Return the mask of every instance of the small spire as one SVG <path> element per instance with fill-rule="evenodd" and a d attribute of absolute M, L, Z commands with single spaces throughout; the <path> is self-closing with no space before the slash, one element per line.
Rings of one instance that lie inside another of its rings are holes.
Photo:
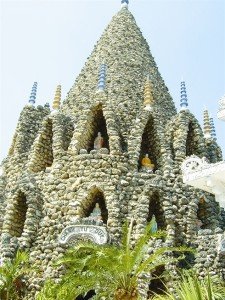
<path fill-rule="evenodd" d="M 209 116 L 208 110 L 204 110 L 203 117 L 203 123 L 204 133 L 204 137 L 207 139 L 212 137 L 211 134 L 211 128 Z"/>
<path fill-rule="evenodd" d="M 52 106 L 54 110 L 59 110 L 60 106 L 61 98 L 61 85 L 58 85 L 56 89 L 55 96 L 53 101 L 53 105 Z"/>
<path fill-rule="evenodd" d="M 147 76 L 147 78 L 144 89 L 144 104 L 145 108 L 143 109 L 150 111 L 152 110 L 152 106 L 154 99 L 153 100 L 152 90 L 152 86 L 151 82 L 149 78 L 149 76 Z"/>
<path fill-rule="evenodd" d="M 188 102 L 186 90 L 185 81 L 181 81 L 181 95 L 180 104 L 181 110 L 186 110 L 188 106 Z"/>
<path fill-rule="evenodd" d="M 129 2 L 129 0 L 121 0 L 121 7 L 126 7 L 127 9 Z"/>
<path fill-rule="evenodd" d="M 32 106 L 33 105 L 35 104 L 37 89 L 37 82 L 34 82 L 31 92 L 29 100 L 29 102 Z"/>
<path fill-rule="evenodd" d="M 106 64 L 101 64 L 99 72 L 98 88 L 98 91 L 104 91 L 105 89 L 106 73 Z"/>
<path fill-rule="evenodd" d="M 217 140 L 215 127 L 213 118 L 212 117 L 208 120 L 210 121 L 211 133 L 211 137 L 216 141 Z"/>

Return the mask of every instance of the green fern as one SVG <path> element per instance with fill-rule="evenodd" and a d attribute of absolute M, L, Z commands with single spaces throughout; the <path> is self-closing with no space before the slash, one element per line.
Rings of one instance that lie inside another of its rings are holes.
<path fill-rule="evenodd" d="M 28 264 L 28 253 L 24 252 L 17 251 L 16 256 L 12 260 L 8 259 L 4 261 L 4 262 L 0 267 L 0 299 L 5 300 L 13 300 L 22 299 L 23 293 L 24 295 L 25 286 L 23 281 L 23 277 L 24 275 L 29 273 L 30 270 Z"/>
<path fill-rule="evenodd" d="M 129 227 L 126 223 L 123 228 L 123 233 L 122 240 L 120 245 L 98 245 L 91 243 L 81 243 L 68 250 L 64 257 L 55 263 L 56 268 L 64 266 L 65 270 L 65 275 L 63 275 L 60 284 L 55 286 L 57 296 L 54 296 L 56 300 L 59 299 L 73 300 L 79 295 L 83 295 L 90 290 L 95 290 L 97 293 L 95 299 L 99 299 L 104 296 L 107 299 L 138 299 L 138 293 L 137 288 L 139 275 L 147 270 L 150 271 L 168 262 L 175 261 L 179 259 L 167 258 L 164 255 L 169 251 L 191 251 L 185 247 L 179 248 L 171 248 L 165 247 L 157 250 L 145 260 L 148 250 L 148 243 L 150 239 L 164 236 L 165 234 L 161 232 L 155 233 L 152 232 L 152 222 L 147 226 L 143 235 L 137 241 L 134 247 L 131 246 L 132 221 Z M 36 298 L 39 300 L 44 300 L 48 298 Z"/>
<path fill-rule="evenodd" d="M 225 286 L 218 280 L 213 279 L 208 275 L 204 280 L 200 280 L 196 274 L 192 271 L 190 271 L 185 273 L 181 276 L 181 280 L 175 285 L 175 289 L 174 293 L 168 291 L 165 296 L 158 295 L 154 297 L 154 300 L 178 300 L 176 299 L 183 300 L 225 300 Z"/>

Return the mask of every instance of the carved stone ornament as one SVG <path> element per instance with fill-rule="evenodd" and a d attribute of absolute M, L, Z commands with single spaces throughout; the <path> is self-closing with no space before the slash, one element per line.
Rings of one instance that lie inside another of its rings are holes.
<path fill-rule="evenodd" d="M 186 158 L 183 162 L 181 166 L 182 171 L 184 175 L 188 173 L 191 173 L 199 170 L 204 166 L 209 164 L 204 156 L 202 159 L 197 156 L 193 155 L 191 156 Z"/>
<path fill-rule="evenodd" d="M 77 225 L 72 225 L 65 228 L 62 232 L 60 236 L 59 241 L 62 245 L 63 244 L 73 245 L 80 241 L 90 241 L 96 244 L 103 245 L 101 244 L 105 244 L 108 242 L 109 238 L 106 228 L 103 226 L 91 225 L 83 224 L 79 224 Z"/>

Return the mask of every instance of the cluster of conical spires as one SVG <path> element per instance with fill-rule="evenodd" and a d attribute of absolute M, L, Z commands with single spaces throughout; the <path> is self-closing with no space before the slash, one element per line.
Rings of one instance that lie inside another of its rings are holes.
<path fill-rule="evenodd" d="M 205 139 L 212 138 L 216 141 L 216 133 L 213 118 L 210 118 L 209 115 L 208 110 L 204 110 L 203 117 L 203 123 L 204 135 Z M 144 109 L 152 112 L 152 106 L 154 101 L 152 91 L 152 85 L 148 75 L 146 81 L 144 88 Z M 98 91 L 105 91 L 106 73 L 106 68 L 107 68 L 106 64 L 101 64 L 99 72 L 99 76 L 97 88 Z M 181 95 L 180 104 L 181 110 L 186 110 L 188 106 L 188 101 L 186 89 L 185 81 L 181 81 Z M 56 89 L 55 95 L 52 107 L 54 111 L 58 111 L 60 109 L 61 101 L 61 85 L 58 85 Z M 29 99 L 29 104 L 34 105 L 36 101 L 37 87 L 37 82 L 34 82 Z M 49 103 L 48 105 L 44 105 L 49 108 Z"/>

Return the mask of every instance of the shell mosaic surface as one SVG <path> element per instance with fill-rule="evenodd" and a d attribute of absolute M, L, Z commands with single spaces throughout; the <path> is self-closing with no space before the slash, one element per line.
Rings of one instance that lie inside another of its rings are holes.
<path fill-rule="evenodd" d="M 212 195 L 183 184 L 182 178 L 181 165 L 186 156 L 195 155 L 206 158 L 211 162 L 216 162 L 222 159 L 221 151 L 214 138 L 205 138 L 204 133 L 195 116 L 187 109 L 177 112 L 173 101 L 159 72 L 148 45 L 129 10 L 124 6 L 113 18 L 95 46 L 93 51 L 60 107 L 60 87 L 55 102 L 55 112 L 51 113 L 49 107 L 28 105 L 22 110 L 8 156 L 2 163 L 3 173 L 0 178 L 0 219 L 1 237 L 0 250 L 3 257 L 13 257 L 17 248 L 29 251 L 31 264 L 39 269 L 39 273 L 30 277 L 27 300 L 33 299 L 47 277 L 58 278 L 61 273 L 52 267 L 52 262 L 63 255 L 68 246 L 59 243 L 59 237 L 66 227 L 82 221 L 99 214 L 97 224 L 106 228 L 112 243 L 120 239 L 122 223 L 133 218 L 135 222 L 133 237 L 133 242 L 143 231 L 148 221 L 155 215 L 158 228 L 166 230 L 167 238 L 149 243 L 149 254 L 162 245 L 188 245 L 197 248 L 197 255 L 189 261 L 199 271 L 199 276 L 204 276 L 205 269 L 224 278 L 225 274 L 225 260 L 217 252 L 216 247 L 220 234 L 225 230 L 225 214 Z M 147 299 L 148 287 L 151 281 L 151 273 L 139 282 L 143 299 Z M 170 275 L 168 286 L 178 277 L 175 263 L 164 266 Z M 154 169 L 149 172 L 140 162 L 147 154 Z M 95 149 L 94 144 L 99 131 L 103 139 L 100 149 Z M 152 105 L 150 110 L 145 109 L 145 95 L 147 95 L 147 104 Z M 151 81 L 145 92 L 146 80 Z"/>

